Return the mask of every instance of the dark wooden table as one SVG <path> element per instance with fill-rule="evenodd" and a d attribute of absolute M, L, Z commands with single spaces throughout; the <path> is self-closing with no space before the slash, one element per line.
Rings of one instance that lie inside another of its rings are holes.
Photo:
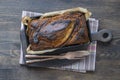
<path fill-rule="evenodd" d="M 0 80 L 120 80 L 120 0 L 0 0 Z M 109 29 L 111 30 L 116 38 L 111 41 L 113 42 L 107 43 L 102 43 L 98 42 L 97 50 L 97 54 L 96 71 L 94 72 L 89 72 L 85 74 L 67 71 L 54 70 L 42 68 L 29 68 L 23 67 L 19 65 L 20 43 L 19 30 L 20 30 L 21 16 L 22 10 L 26 10 L 31 11 L 40 12 L 44 13 L 45 12 L 58 10 L 71 8 L 75 7 L 79 7 L 80 6 L 87 8 L 93 13 L 93 17 L 94 17 L 100 20 L 100 29 L 104 28 Z"/>

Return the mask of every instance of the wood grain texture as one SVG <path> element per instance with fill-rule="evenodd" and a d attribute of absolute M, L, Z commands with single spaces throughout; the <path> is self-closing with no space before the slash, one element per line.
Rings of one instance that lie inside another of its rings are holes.
<path fill-rule="evenodd" d="M 0 80 L 120 80 L 120 32 L 120 6 L 120 0 L 0 0 Z M 20 46 L 20 37 L 19 39 L 20 34 L 19 34 L 21 19 L 22 10 L 33 11 L 38 12 L 42 12 L 42 13 L 46 12 L 59 10 L 71 8 L 75 7 L 79 7 L 80 6 L 87 8 L 93 13 L 92 17 L 94 17 L 100 20 L 100 29 L 106 28 L 107 29 L 111 30 L 112 33 L 115 38 L 110 42 L 108 43 L 104 43 L 98 42 L 97 50 L 97 54 L 96 71 L 94 72 L 88 72 L 87 74 L 83 74 L 79 73 L 66 71 L 54 70 L 42 68 L 28 68 L 20 66 L 18 62 L 19 62 Z"/>

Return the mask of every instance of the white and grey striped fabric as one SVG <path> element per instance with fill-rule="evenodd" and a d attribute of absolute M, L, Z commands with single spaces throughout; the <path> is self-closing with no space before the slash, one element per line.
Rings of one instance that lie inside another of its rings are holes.
<path fill-rule="evenodd" d="M 95 41 L 91 42 L 91 43 L 88 48 L 88 49 L 91 53 L 91 55 L 90 55 L 82 60 L 81 60 L 78 62 L 71 65 L 64 66 L 60 67 L 48 67 L 54 69 L 66 70 L 79 72 L 94 71 L 95 71 L 95 67 L 96 55 L 96 47 L 97 43 L 98 42 Z M 90 18 L 89 21 L 91 33 L 97 32 L 98 30 L 98 22 L 99 24 L 98 20 L 97 20 L 94 18 Z M 27 11 L 23 11 L 22 13 L 22 17 L 26 16 L 30 16 L 30 17 L 34 16 L 41 15 L 41 13 L 31 12 Z M 23 54 L 22 50 L 21 48 L 20 62 L 18 63 L 22 64 L 22 60 L 23 56 L 22 58 Z M 23 24 L 21 24 L 21 30 L 23 28 Z"/>

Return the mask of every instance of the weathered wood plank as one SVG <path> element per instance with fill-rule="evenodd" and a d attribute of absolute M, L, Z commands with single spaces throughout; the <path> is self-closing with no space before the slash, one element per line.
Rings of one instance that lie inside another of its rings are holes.
<path fill-rule="evenodd" d="M 7 41 L 19 41 L 20 37 L 19 31 L 0 31 L 0 41 L 4 41 L 2 40 Z"/>

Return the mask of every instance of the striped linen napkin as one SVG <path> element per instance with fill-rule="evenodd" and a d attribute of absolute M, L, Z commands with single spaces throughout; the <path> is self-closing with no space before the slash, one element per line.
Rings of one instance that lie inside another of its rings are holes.
<path fill-rule="evenodd" d="M 72 64 L 71 66 L 71 64 L 66 66 L 65 64 L 65 66 L 57 67 L 49 67 L 49 68 L 62 70 L 66 70 L 80 72 L 84 72 L 85 73 L 87 71 L 95 71 L 95 67 L 96 55 L 96 47 L 97 43 L 98 42 L 94 41 L 93 42 L 92 41 L 88 47 L 88 52 L 89 50 L 91 54 L 87 57 L 85 58 L 84 59 Z M 98 20 L 97 20 L 94 18 L 89 18 L 89 22 L 91 33 L 93 33 L 98 31 L 98 22 L 99 24 Z M 41 15 L 43 13 L 39 13 L 27 11 L 23 11 L 22 13 L 22 17 L 27 16 L 31 16 L 29 17 Z M 22 45 L 21 47 L 21 51 L 19 63 L 22 64 L 24 64 L 23 58 L 24 54 L 22 49 Z M 23 27 L 24 27 L 22 23 L 21 24 L 21 29 L 23 29 Z"/>

